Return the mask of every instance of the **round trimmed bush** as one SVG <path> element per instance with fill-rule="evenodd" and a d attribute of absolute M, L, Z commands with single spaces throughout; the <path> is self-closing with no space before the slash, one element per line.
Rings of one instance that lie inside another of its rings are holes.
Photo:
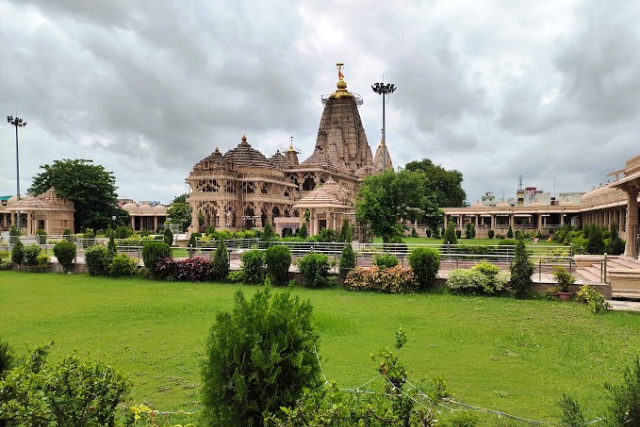
<path fill-rule="evenodd" d="M 146 241 L 143 245 L 142 255 L 144 264 L 155 277 L 157 267 L 157 263 L 162 259 L 169 258 L 171 257 L 171 249 L 169 245 L 163 242 L 157 241 Z M 167 229 L 169 232 L 171 231 Z"/>
<path fill-rule="evenodd" d="M 24 249 L 25 251 L 24 244 L 19 240 L 17 240 L 14 244 L 11 253 L 11 261 L 14 263 L 18 264 L 22 264 L 24 260 Z"/>
<path fill-rule="evenodd" d="M 111 259 L 108 249 L 102 245 L 98 245 L 85 249 L 85 263 L 90 275 L 104 275 L 108 274 L 108 270 Z"/>
<path fill-rule="evenodd" d="M 375 265 L 381 269 L 391 268 L 397 266 L 399 262 L 397 257 L 395 255 L 391 254 L 380 253 L 375 255 L 373 261 L 374 265 Z"/>
<path fill-rule="evenodd" d="M 409 264 L 414 274 L 415 280 L 417 281 L 419 289 L 425 289 L 433 287 L 434 282 L 440 266 L 440 255 L 436 250 L 425 248 L 416 248 L 411 253 L 409 257 Z"/>
<path fill-rule="evenodd" d="M 28 245 L 24 250 L 24 263 L 29 266 L 38 266 L 38 261 L 37 259 L 41 252 L 40 246 L 36 244 Z"/>
<path fill-rule="evenodd" d="M 289 249 L 287 246 L 277 245 L 268 248 L 265 253 L 265 261 L 267 273 L 272 283 L 278 286 L 285 286 L 288 282 L 289 268 L 291 264 L 291 254 Z"/>
<path fill-rule="evenodd" d="M 244 278 L 247 283 L 260 284 L 264 281 L 265 267 L 264 252 L 256 249 L 245 252 L 241 255 L 242 267 L 244 274 Z"/>
<path fill-rule="evenodd" d="M 59 263 L 62 267 L 64 273 L 68 273 L 72 263 L 76 255 L 76 246 L 74 243 L 63 240 L 58 242 L 54 246 L 53 251 Z"/>

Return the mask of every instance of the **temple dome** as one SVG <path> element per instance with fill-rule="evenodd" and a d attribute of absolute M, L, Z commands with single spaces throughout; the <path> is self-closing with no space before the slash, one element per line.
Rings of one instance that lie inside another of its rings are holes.
<path fill-rule="evenodd" d="M 504 200 L 497 203 L 495 207 L 498 209 L 510 209 L 511 207 L 511 205 L 505 201 Z"/>
<path fill-rule="evenodd" d="M 470 207 L 470 208 L 477 209 L 482 208 L 486 208 L 486 206 L 479 201 L 475 201 Z"/>
<path fill-rule="evenodd" d="M 235 148 L 230 150 L 223 156 L 226 161 L 239 166 L 254 167 L 273 168 L 275 165 L 271 162 L 259 151 L 251 147 L 245 135 L 243 135 L 241 143 Z"/>
<path fill-rule="evenodd" d="M 153 208 L 148 204 L 144 203 L 139 206 L 139 212 L 142 214 L 148 214 L 153 213 Z"/>
<path fill-rule="evenodd" d="M 291 164 L 283 154 L 278 150 L 277 151 L 269 160 L 270 161 L 276 166 L 282 169 L 286 169 L 291 167 L 292 165 Z"/>
<path fill-rule="evenodd" d="M 18 200 L 16 195 L 10 197 L 7 202 L 7 205 L 10 205 L 15 204 Z"/>
<path fill-rule="evenodd" d="M 138 213 L 140 212 L 138 206 L 134 203 L 128 203 L 124 205 L 121 208 L 131 214 L 134 213 Z"/>
<path fill-rule="evenodd" d="M 166 215 L 167 211 L 166 207 L 162 205 L 156 205 L 153 209 L 153 213 L 156 215 Z"/>

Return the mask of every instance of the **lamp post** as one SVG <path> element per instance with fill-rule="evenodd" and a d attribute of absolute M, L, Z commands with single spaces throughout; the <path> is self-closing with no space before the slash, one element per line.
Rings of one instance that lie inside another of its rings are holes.
<path fill-rule="evenodd" d="M 7 120 L 9 124 L 15 126 L 16 154 L 16 160 L 17 182 L 17 200 L 19 203 L 20 197 L 20 186 L 19 163 L 19 154 L 18 131 L 18 127 L 25 127 L 27 124 L 27 122 L 20 118 L 11 116 L 7 116 Z M 18 231 L 21 231 L 21 222 L 19 206 L 18 204 L 17 217 L 17 227 Z"/>
<path fill-rule="evenodd" d="M 383 149 L 382 168 L 384 173 L 386 167 L 386 159 L 387 155 L 386 138 L 385 113 L 385 100 L 386 94 L 390 94 L 394 92 L 396 88 L 394 84 L 375 82 L 371 87 L 373 91 L 383 97 L 383 112 L 382 119 L 383 117 L 382 137 Z"/>

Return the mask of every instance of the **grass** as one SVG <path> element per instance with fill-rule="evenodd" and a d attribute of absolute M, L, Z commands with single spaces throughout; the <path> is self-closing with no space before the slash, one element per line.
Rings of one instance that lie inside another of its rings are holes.
<path fill-rule="evenodd" d="M 603 415 L 605 407 L 603 383 L 620 381 L 622 369 L 636 354 L 640 345 L 640 316 L 635 313 L 610 312 L 602 316 L 591 316 L 585 306 L 544 300 L 523 301 L 504 298 L 466 297 L 436 294 L 416 295 L 388 295 L 296 288 L 293 293 L 312 301 L 317 326 L 321 336 L 319 351 L 326 377 L 344 388 L 356 388 L 376 376 L 376 369 L 369 354 L 394 344 L 394 333 L 400 326 L 406 331 L 409 341 L 400 356 L 414 379 L 444 375 L 455 398 L 470 404 L 538 420 L 557 421 L 558 410 L 555 404 L 564 391 L 580 400 L 588 419 Z M 53 356 L 57 357 L 75 350 L 114 365 L 134 381 L 133 400 L 163 410 L 197 408 L 200 377 L 199 365 L 202 360 L 208 332 L 217 311 L 231 309 L 234 293 L 240 288 L 248 296 L 255 292 L 255 287 L 219 284 L 165 283 L 137 279 L 117 280 L 79 275 L 47 274 L 0 271 L 0 337 L 24 355 L 24 343 L 34 346 L 50 341 L 55 341 Z"/>

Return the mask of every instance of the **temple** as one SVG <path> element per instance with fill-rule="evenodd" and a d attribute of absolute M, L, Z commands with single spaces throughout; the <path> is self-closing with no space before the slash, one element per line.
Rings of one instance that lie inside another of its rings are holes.
<path fill-rule="evenodd" d="M 193 232 L 212 226 L 218 229 L 238 230 L 264 226 L 266 221 L 271 222 L 279 234 L 296 231 L 301 225 L 308 210 L 310 234 L 315 234 L 324 228 L 339 229 L 344 218 L 352 221 L 354 214 L 353 204 L 360 182 L 365 176 L 381 173 L 383 152 L 387 153 L 386 166 L 392 167 L 391 158 L 381 144 L 373 157 L 358 110 L 363 101 L 359 95 L 348 91 L 342 70 L 343 64 L 338 63 L 338 79 L 336 92 L 320 97 L 324 106 L 318 129 L 316 144 L 313 153 L 301 163 L 298 158 L 299 153 L 292 145 L 282 154 L 279 150 L 269 158 L 253 147 L 248 138 L 243 135 L 239 144 L 222 155 L 217 147 L 213 153 L 196 163 L 186 181 L 191 189 L 188 201 L 192 208 L 192 221 L 189 231 Z"/>

